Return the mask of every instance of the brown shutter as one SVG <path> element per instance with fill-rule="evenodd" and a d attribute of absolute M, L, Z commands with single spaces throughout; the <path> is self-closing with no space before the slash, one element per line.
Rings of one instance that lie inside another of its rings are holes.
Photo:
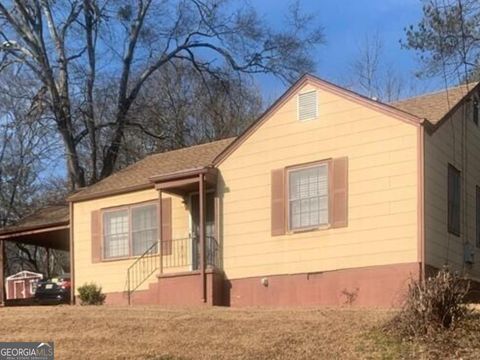
<path fill-rule="evenodd" d="M 91 237 L 92 259 L 92 263 L 96 263 L 102 261 L 102 240 L 101 217 L 101 210 L 91 211 Z"/>
<path fill-rule="evenodd" d="M 162 207 L 161 211 L 162 221 L 161 229 L 162 249 L 162 255 L 170 255 L 172 252 L 172 198 L 163 198 L 162 201 Z"/>
<path fill-rule="evenodd" d="M 331 212 L 331 224 L 333 228 L 346 227 L 348 220 L 348 157 L 343 157 L 341 158 L 332 159 L 331 176 L 332 181 L 331 188 L 331 203 L 332 207 Z"/>
<path fill-rule="evenodd" d="M 284 169 L 279 169 L 275 170 L 272 170 L 271 175 L 271 235 L 276 236 L 285 234 L 286 227 L 285 220 L 285 182 Z"/>

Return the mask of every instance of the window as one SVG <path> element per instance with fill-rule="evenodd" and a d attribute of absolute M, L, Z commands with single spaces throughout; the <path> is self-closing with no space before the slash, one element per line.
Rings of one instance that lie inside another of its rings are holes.
<path fill-rule="evenodd" d="M 141 255 L 155 243 L 157 243 L 158 238 L 157 213 L 157 207 L 153 205 L 132 208 L 132 239 L 133 255 Z"/>
<path fill-rule="evenodd" d="M 480 187 L 478 186 L 476 186 L 476 247 L 479 248 L 480 248 Z"/>
<path fill-rule="evenodd" d="M 152 204 L 141 206 L 134 206 L 117 210 L 105 211 L 103 214 L 103 229 L 104 251 L 104 258 L 114 258 L 141 255 L 155 243 L 158 241 L 158 225 L 157 206 Z"/>
<path fill-rule="evenodd" d="M 303 121 L 313 119 L 317 117 L 317 93 L 316 90 L 304 93 L 298 95 L 298 120 Z"/>
<path fill-rule="evenodd" d="M 450 164 L 448 166 L 448 230 L 449 232 L 458 236 L 460 235 L 460 206 L 461 201 L 460 196 L 461 188 L 460 179 L 460 171 Z"/>
<path fill-rule="evenodd" d="M 312 228 L 328 224 L 328 164 L 323 164 L 289 171 L 288 176 L 288 181 L 289 229 L 293 230 L 298 229 Z"/>

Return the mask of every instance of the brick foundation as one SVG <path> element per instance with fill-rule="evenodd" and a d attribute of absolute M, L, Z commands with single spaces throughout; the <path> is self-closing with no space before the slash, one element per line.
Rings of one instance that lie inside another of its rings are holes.
<path fill-rule="evenodd" d="M 151 284 L 148 290 L 137 291 L 133 294 L 131 303 L 135 305 L 149 305 L 153 304 L 171 306 L 221 305 L 234 307 L 257 306 L 334 306 L 349 305 L 365 307 L 395 307 L 400 305 L 410 280 L 419 278 L 420 267 L 418 263 L 399 264 L 340 270 L 324 272 L 286 275 L 275 275 L 226 280 L 222 272 L 210 269 L 206 272 L 207 282 L 207 302 L 202 301 L 201 276 L 199 272 L 192 272 L 176 274 L 165 274 L 158 277 L 158 281 Z M 128 304 L 128 298 L 126 293 L 107 293 L 106 304 Z"/>
<path fill-rule="evenodd" d="M 400 264 L 338 270 L 319 273 L 309 273 L 289 275 L 279 275 L 231 280 L 227 282 L 229 298 L 227 303 L 231 306 L 313 306 L 319 305 L 336 306 L 348 304 L 356 306 L 375 307 L 395 307 L 400 305 L 410 280 L 414 278 L 418 279 L 420 267 L 418 263 Z M 268 280 L 268 286 L 262 284 L 262 279 Z"/>

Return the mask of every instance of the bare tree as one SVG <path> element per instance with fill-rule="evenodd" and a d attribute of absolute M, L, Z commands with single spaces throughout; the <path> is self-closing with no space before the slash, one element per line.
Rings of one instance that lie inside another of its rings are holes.
<path fill-rule="evenodd" d="M 129 122 L 138 124 L 138 126 L 130 127 L 125 131 L 119 151 L 116 167 L 121 168 L 132 163 L 152 152 L 166 151 L 182 147 L 237 135 L 257 117 L 262 109 L 262 99 L 255 82 L 227 69 L 221 74 L 217 73 L 213 75 L 200 73 L 186 63 L 175 61 L 152 76 L 137 97 L 128 116 Z M 116 93 L 108 80 L 101 83 L 101 90 L 96 91 L 97 110 L 106 120 L 113 115 L 114 109 L 111 102 Z M 89 144 L 81 143 L 78 149 L 82 161 L 87 163 L 89 156 Z M 107 145 L 108 139 L 99 136 L 97 142 L 100 149 Z M 89 176 L 89 169 L 86 167 L 86 175 Z M 100 89 L 100 80 L 96 87 Z"/>
<path fill-rule="evenodd" d="M 0 228 L 14 223 L 19 219 L 52 200 L 58 189 L 65 188 L 58 184 L 49 188 L 45 187 L 45 183 L 52 181 L 46 179 L 46 171 L 55 159 L 54 154 L 60 148 L 55 140 L 55 132 L 43 123 L 41 111 L 30 106 L 33 95 L 30 80 L 22 77 L 9 69 L 0 75 Z M 6 264 L 7 274 L 26 269 L 49 274 L 60 266 L 68 266 L 68 260 L 62 252 L 51 251 L 50 256 L 50 269 L 46 268 L 46 250 L 36 246 L 27 245 L 16 242 L 7 242 L 6 250 L 8 255 Z"/>
<path fill-rule="evenodd" d="M 33 95 L 30 81 L 11 72 L 0 75 L 0 228 L 17 220 L 33 207 L 33 202 L 41 186 L 41 178 L 44 170 L 51 165 L 52 155 L 58 148 L 58 143 L 55 139 L 55 132 L 41 121 L 39 117 L 31 118 L 34 111 L 30 106 L 30 100 Z"/>
<path fill-rule="evenodd" d="M 323 41 L 322 30 L 312 24 L 313 17 L 301 14 L 298 3 L 292 5 L 290 14 L 279 31 L 269 27 L 253 8 L 244 4 L 221 0 L 102 0 L 26 0 L 0 1 L 0 69 L 17 64 L 38 81 L 36 106 L 42 106 L 50 112 L 63 142 L 67 159 L 67 167 L 72 189 L 85 186 L 111 174 L 115 168 L 126 130 L 131 127 L 145 131 L 143 124 L 135 121 L 129 115 L 141 91 L 152 76 L 175 61 L 181 61 L 191 65 L 197 72 L 212 76 L 221 75 L 226 68 L 238 73 L 249 74 L 267 73 L 276 75 L 289 82 L 315 66 L 310 52 Z M 113 116 L 107 119 L 100 113 L 96 98 L 98 82 L 110 79 L 116 98 L 111 106 Z M 83 162 L 79 152 L 80 144 L 88 150 L 88 162 Z M 90 170 L 87 180 L 85 167 Z M 98 139 L 102 139 L 102 149 Z"/>
<path fill-rule="evenodd" d="M 384 44 L 378 33 L 365 36 L 364 41 L 360 44 L 357 55 L 351 64 L 350 77 L 348 81 L 348 86 L 370 98 L 375 98 L 387 102 L 398 100 L 406 92 L 405 83 L 402 77 L 395 69 L 385 58 L 384 48 Z"/>
<path fill-rule="evenodd" d="M 167 71 L 159 73 L 152 77 L 144 91 L 140 93 L 131 116 L 134 120 L 140 122 L 142 118 L 146 127 L 156 134 L 162 134 L 162 141 L 156 141 L 156 151 L 168 150 L 193 144 L 238 135 L 257 117 L 261 110 L 262 104 L 261 96 L 255 84 L 232 73 L 225 72 L 222 76 L 205 74 L 201 74 L 185 64 L 180 63 L 168 67 Z"/>

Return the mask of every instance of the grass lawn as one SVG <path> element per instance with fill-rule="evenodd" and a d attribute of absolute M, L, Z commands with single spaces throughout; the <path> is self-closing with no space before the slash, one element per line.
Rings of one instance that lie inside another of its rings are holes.
<path fill-rule="evenodd" d="M 443 358 L 438 356 L 426 354 L 425 347 L 402 343 L 384 335 L 378 328 L 393 316 L 393 311 L 334 309 L 307 309 L 297 310 L 207 308 L 201 309 L 164 309 L 156 307 L 83 307 L 58 306 L 54 307 L 34 307 L 0 308 L 0 341 L 55 341 L 56 359 L 156 359 L 163 360 L 186 359 L 349 359 Z M 480 357 L 480 331 L 478 318 L 475 323 L 477 333 L 470 336 L 468 345 L 461 343 L 460 347 L 469 346 L 468 352 L 458 353 L 455 349 L 452 354 L 462 355 L 463 359 Z"/>

